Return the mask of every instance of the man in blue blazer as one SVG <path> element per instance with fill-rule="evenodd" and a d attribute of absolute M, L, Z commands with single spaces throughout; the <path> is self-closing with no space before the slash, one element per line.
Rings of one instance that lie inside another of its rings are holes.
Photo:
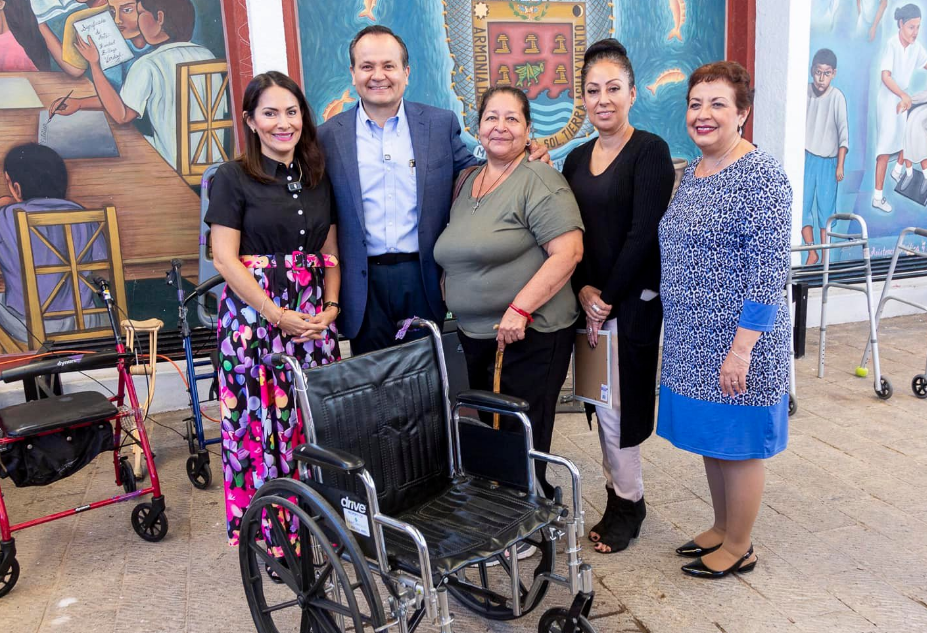
<path fill-rule="evenodd" d="M 330 119 L 318 128 L 337 209 L 339 256 L 341 264 L 340 333 L 350 340 L 354 355 L 393 345 L 397 321 L 416 315 L 442 323 L 447 310 L 440 291 L 440 270 L 433 257 L 433 245 L 448 222 L 454 179 L 463 168 L 480 163 L 462 143 L 457 115 L 450 111 L 402 100 L 410 72 L 408 50 L 403 40 L 386 27 L 374 24 L 360 31 L 350 43 L 351 79 L 360 99 L 357 106 Z M 533 144 L 534 155 L 546 156 L 546 149 Z"/>

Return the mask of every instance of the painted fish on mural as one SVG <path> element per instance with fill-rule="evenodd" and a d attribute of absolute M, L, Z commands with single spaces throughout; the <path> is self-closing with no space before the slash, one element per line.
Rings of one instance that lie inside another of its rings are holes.
<path fill-rule="evenodd" d="M 373 9 L 376 7 L 378 0 L 363 0 L 363 10 L 358 14 L 358 18 L 366 18 L 375 23 L 377 20 L 373 13 Z"/>
<path fill-rule="evenodd" d="M 666 40 L 678 39 L 681 43 L 683 40 L 681 29 L 686 21 L 686 0 L 669 0 L 669 6 L 672 14 L 674 25 Z"/>
<path fill-rule="evenodd" d="M 652 84 L 645 87 L 655 96 L 657 93 L 658 89 L 665 85 L 683 82 L 686 80 L 687 76 L 679 67 L 662 72 Z"/>
<path fill-rule="evenodd" d="M 333 100 L 323 109 L 322 116 L 323 121 L 326 121 L 330 118 L 342 112 L 346 105 L 353 103 L 357 100 L 351 97 L 350 96 L 350 91 L 346 89 L 341 97 Z"/>
<path fill-rule="evenodd" d="M 451 85 L 462 105 L 465 134 L 475 135 L 478 125 L 477 105 L 482 94 L 492 86 L 507 85 L 522 88 L 531 103 L 533 129 L 538 139 L 550 149 L 561 147 L 574 139 L 584 138 L 593 132 L 583 108 L 579 76 L 583 55 L 589 43 L 607 37 L 614 32 L 613 0 L 442 0 L 449 51 L 452 60 Z"/>

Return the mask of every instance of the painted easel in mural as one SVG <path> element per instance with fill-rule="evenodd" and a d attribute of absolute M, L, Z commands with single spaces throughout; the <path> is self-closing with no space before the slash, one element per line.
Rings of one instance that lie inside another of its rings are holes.
<path fill-rule="evenodd" d="M 47 149 L 39 161 L 30 148 L 19 160 L 47 177 L 49 161 L 62 168 L 64 185 L 50 193 L 24 182 L 18 189 L 0 180 L 0 229 L 4 233 L 0 285 L 0 334 L 0 353 L 37 349 L 48 337 L 57 340 L 91 338 L 101 333 L 92 322 L 96 307 L 85 283 L 92 273 L 81 267 L 106 265 L 123 317 L 130 311 L 124 282 L 161 278 L 164 266 L 173 258 L 198 260 L 199 202 L 195 188 L 208 165 L 230 158 L 233 123 L 230 105 L 228 64 L 203 43 L 218 42 L 217 53 L 225 50 L 220 3 L 207 0 L 0 0 L 0 72 L 0 114 L 0 162 L 32 144 Z M 93 233 L 94 239 L 71 249 L 61 226 L 47 224 L 31 228 L 33 261 L 23 255 L 27 245 L 16 235 L 16 213 L 59 212 L 78 242 Z M 74 225 L 64 213 L 93 213 L 83 208 L 111 210 L 111 220 Z M 29 296 L 28 278 L 43 267 L 73 268 L 81 273 L 39 274 L 37 299 Z M 58 314 L 73 297 L 75 315 Z"/>

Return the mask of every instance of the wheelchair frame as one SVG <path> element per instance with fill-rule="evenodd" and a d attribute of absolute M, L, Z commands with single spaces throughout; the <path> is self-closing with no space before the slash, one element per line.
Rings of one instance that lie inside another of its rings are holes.
<path fill-rule="evenodd" d="M 198 383 L 202 380 L 211 380 L 217 385 L 217 368 L 213 366 L 211 360 L 194 360 L 190 326 L 188 322 L 189 304 L 219 285 L 225 282 L 221 275 L 216 275 L 197 286 L 190 292 L 184 295 L 181 271 L 182 261 L 174 258 L 171 269 L 167 274 L 166 283 L 176 289 L 178 305 L 178 325 L 181 335 L 185 359 L 187 388 L 192 417 L 186 418 L 186 437 L 190 456 L 185 464 L 188 478 L 195 487 L 202 490 L 210 486 L 212 480 L 209 453 L 205 447 L 222 442 L 221 437 L 206 438 L 203 425 L 203 415 L 200 402 Z M 210 367 L 211 371 L 197 372 L 202 367 Z M 204 310 L 199 310 L 200 317 L 204 314 Z"/>
<path fill-rule="evenodd" d="M 152 494 L 151 502 L 143 502 L 135 506 L 130 517 L 133 528 L 145 541 L 156 542 L 164 538 L 168 529 L 164 498 L 129 365 L 132 354 L 128 353 L 121 339 L 114 314 L 114 301 L 106 280 L 96 279 L 100 294 L 104 301 L 115 341 L 115 353 L 73 356 L 32 363 L 4 371 L 0 376 L 3 382 L 14 382 L 32 376 L 55 373 L 63 373 L 107 366 L 115 359 L 118 378 L 117 394 L 107 399 L 117 408 L 116 416 L 94 422 L 81 422 L 73 425 L 56 427 L 23 437 L 0 437 L 0 446 L 23 442 L 42 436 L 101 423 L 114 423 L 113 436 L 113 461 L 116 485 L 123 487 L 125 493 L 12 525 L 0 490 L 0 597 L 6 595 L 16 583 L 19 573 L 19 565 L 16 559 L 14 532 L 81 513 Z M 137 490 L 135 475 L 126 457 L 120 457 L 122 426 L 122 419 L 131 415 L 150 477 L 150 486 Z"/>
<path fill-rule="evenodd" d="M 376 554 L 375 560 L 365 556 L 363 561 L 351 561 L 353 565 L 363 564 L 386 583 L 393 598 L 389 599 L 388 623 L 374 630 L 378 632 L 398 627 L 400 633 L 412 632 L 426 615 L 443 633 L 454 633 L 448 595 L 448 584 L 467 589 L 453 576 L 469 566 L 447 575 L 436 587 L 426 538 L 415 526 L 380 512 L 376 484 L 360 459 L 344 451 L 319 446 L 307 395 L 305 378 L 297 359 L 280 354 L 272 354 L 264 359 L 265 365 L 277 366 L 285 364 L 294 377 L 297 405 L 303 417 L 307 441 L 299 450 L 299 482 L 295 483 L 308 498 L 327 504 L 321 494 L 304 483 L 308 479 L 323 485 L 321 466 L 353 474 L 361 481 L 366 494 Z M 503 562 L 511 577 L 511 608 L 513 617 L 522 616 L 522 603 L 531 605 L 547 582 L 566 586 L 575 597 L 570 609 L 551 609 L 541 620 L 560 617 L 562 633 L 594 630 L 586 619 L 594 596 L 591 567 L 581 560 L 579 540 L 584 535 L 584 513 L 582 509 L 582 482 L 578 468 L 568 459 L 534 450 L 530 420 L 518 405 L 507 406 L 505 396 L 476 391 L 462 392 L 452 410 L 449 398 L 449 385 L 439 329 L 433 322 L 413 318 L 411 328 L 427 328 L 438 362 L 442 386 L 444 415 L 447 435 L 447 458 L 451 477 L 468 475 L 464 467 L 460 434 L 460 409 L 464 406 L 481 411 L 512 416 L 520 421 L 524 435 L 528 488 L 536 489 L 534 462 L 539 460 L 565 468 L 570 473 L 572 494 L 572 512 L 543 527 L 555 541 L 566 535 L 567 574 L 541 573 L 535 577 L 524 598 L 521 594 L 517 542 L 508 548 L 509 562 Z M 388 559 L 385 534 L 386 529 L 404 534 L 412 541 L 417 552 L 420 575 L 415 575 L 391 566 Z M 246 523 L 255 520 L 255 500 L 274 495 L 288 496 L 275 488 L 293 488 L 293 482 L 283 487 L 278 482 L 268 482 L 258 491 L 242 521 L 243 531 Z M 243 542 L 240 557 L 244 577 L 247 556 L 252 556 Z M 258 622 L 255 604 L 248 602 L 260 631 L 264 630 Z M 550 569 L 556 569 L 556 555 Z M 341 529 L 350 529 L 341 521 Z"/>

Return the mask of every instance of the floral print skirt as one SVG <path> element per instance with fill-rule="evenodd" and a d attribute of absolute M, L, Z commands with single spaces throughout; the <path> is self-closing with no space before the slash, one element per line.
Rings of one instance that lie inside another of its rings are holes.
<path fill-rule="evenodd" d="M 222 456 L 228 534 L 230 545 L 238 545 L 242 516 L 256 491 L 264 482 L 279 477 L 295 477 L 298 471 L 293 460 L 293 450 L 304 441 L 303 424 L 297 412 L 291 381 L 284 368 L 268 368 L 261 362 L 265 355 L 282 352 L 295 357 L 305 369 L 326 364 L 341 359 L 334 322 L 323 339 L 297 344 L 227 288 L 220 302 L 218 334 Z M 323 310 L 323 269 L 313 266 L 296 266 L 291 255 L 243 256 L 241 260 L 274 304 L 311 315 Z M 272 544 L 269 527 L 265 525 L 264 533 L 266 542 Z"/>

